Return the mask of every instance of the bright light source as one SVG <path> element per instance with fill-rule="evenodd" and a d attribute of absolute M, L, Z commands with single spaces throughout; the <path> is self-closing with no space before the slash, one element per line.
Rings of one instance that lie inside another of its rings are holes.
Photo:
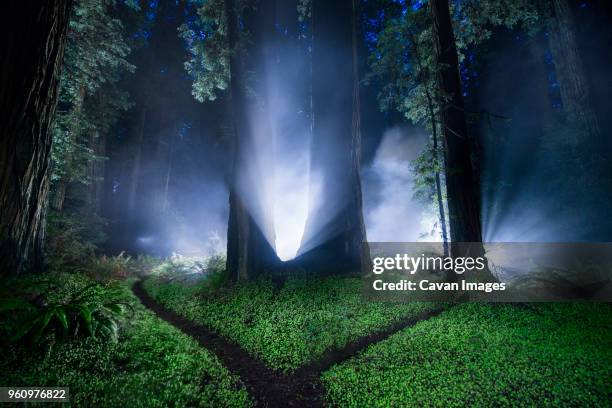
<path fill-rule="evenodd" d="M 295 257 L 300 245 L 308 215 L 309 195 L 308 155 L 304 155 L 301 160 L 295 162 L 290 166 L 286 163 L 277 164 L 275 171 L 274 201 L 274 209 L 275 241 L 277 254 L 281 260 L 286 261 Z"/>

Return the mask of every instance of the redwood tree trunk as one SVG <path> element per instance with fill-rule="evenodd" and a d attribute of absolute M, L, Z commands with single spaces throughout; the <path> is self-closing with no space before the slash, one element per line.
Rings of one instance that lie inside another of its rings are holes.
<path fill-rule="evenodd" d="M 460 256 L 465 254 L 458 254 L 458 247 L 452 243 L 467 242 L 482 243 L 482 237 L 479 206 L 474 172 L 471 161 L 473 150 L 471 139 L 468 135 L 459 71 L 459 65 L 455 39 L 451 22 L 448 0 L 431 0 L 430 5 L 434 27 L 434 38 L 438 62 L 441 68 L 439 72 L 438 79 L 441 94 L 448 96 L 448 101 L 441 102 L 442 110 L 442 132 L 444 137 L 446 161 L 446 180 L 450 231 L 451 237 L 451 255 Z M 482 245 L 475 244 L 473 255 L 484 253 Z"/>
<path fill-rule="evenodd" d="M 363 206 L 361 176 L 362 142 L 361 127 L 360 79 L 359 68 L 358 41 L 358 0 L 351 0 L 351 42 L 352 64 L 352 121 L 350 154 L 351 196 L 351 201 L 346 220 L 346 239 L 349 244 L 347 252 L 351 261 L 355 261 L 355 269 L 360 272 L 370 265 L 370 255 L 363 213 Z"/>
<path fill-rule="evenodd" d="M 274 268 L 279 262 L 274 250 L 264 234 L 264 229 L 267 228 L 265 213 L 265 209 L 258 208 L 253 199 L 247 193 L 257 186 L 248 185 L 244 177 L 244 170 L 254 158 L 252 127 L 249 121 L 247 92 L 244 81 L 247 63 L 244 49 L 236 46 L 240 39 L 240 28 L 243 21 L 238 9 L 237 0 L 227 0 L 225 4 L 229 38 L 229 46 L 232 51 L 230 62 L 230 66 L 233 130 L 233 168 L 229 183 L 230 190 L 229 203 L 230 209 L 227 240 L 227 270 L 231 280 L 236 281 L 252 280 L 268 269 Z M 264 221 L 264 225 L 258 225 L 255 216 Z"/>
<path fill-rule="evenodd" d="M 568 0 L 552 0 L 554 15 L 550 29 L 550 45 L 564 110 L 571 119 L 579 123 L 593 136 L 599 136 L 600 128 L 597 117 L 593 108 L 583 63 L 579 53 L 575 32 L 575 25 L 569 2 Z"/>
<path fill-rule="evenodd" d="M 446 224 L 446 220 L 442 190 L 440 170 L 436 169 L 435 172 L 435 181 L 436 199 L 438 210 L 443 246 L 444 255 L 449 256 L 448 241 L 448 237 Z M 433 101 L 428 91 L 427 93 L 428 111 L 431 122 L 432 131 L 433 153 L 435 159 L 437 163 L 435 167 L 440 167 L 439 159 L 438 134 L 438 126 L 435 115 Z"/>
<path fill-rule="evenodd" d="M 311 200 L 308 217 L 297 263 L 303 262 L 316 264 L 311 267 L 338 273 L 360 271 L 362 265 L 369 261 L 363 216 L 360 172 L 361 150 L 361 133 L 356 24 L 356 0 L 340 0 L 332 2 L 327 0 L 314 0 L 312 6 L 313 28 L 312 75 L 313 130 L 311 153 L 311 187 L 318 183 L 320 198 L 315 201 Z"/>
<path fill-rule="evenodd" d="M 14 1 L 3 9 L 3 22 L 0 29 L 0 38 L 2 42 L 0 61 L 0 79 L 2 83 L 0 90 L 0 129 L 1 135 L 0 158 L 0 274 L 17 273 L 24 268 L 41 269 L 42 263 L 45 217 L 49 189 L 51 136 L 49 130 L 56 104 L 60 68 L 62 62 L 72 0 L 48 0 L 44 1 Z"/>

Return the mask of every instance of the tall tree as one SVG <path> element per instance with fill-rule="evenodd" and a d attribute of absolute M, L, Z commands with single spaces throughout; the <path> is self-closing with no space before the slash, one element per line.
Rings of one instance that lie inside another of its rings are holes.
<path fill-rule="evenodd" d="M 126 60 L 131 51 L 131 43 L 122 20 L 118 16 L 117 3 L 113 0 L 76 0 L 69 25 L 68 38 L 60 83 L 59 106 L 53 121 L 53 168 L 51 192 L 53 209 L 61 212 L 71 189 L 82 190 L 78 184 L 92 185 L 96 182 L 90 177 L 93 163 L 98 161 L 98 167 L 102 167 L 101 157 L 95 154 L 99 139 L 107 133 L 117 120 L 120 113 L 130 107 L 127 93 L 116 85 L 125 72 L 133 72 L 135 67 Z"/>
<path fill-rule="evenodd" d="M 96 160 L 89 162 L 89 178 L 91 182 L 89 190 L 89 200 L 93 214 L 96 216 L 101 216 L 103 205 L 104 184 L 105 164 L 103 161 Z M 93 154 L 97 157 L 105 157 L 106 151 L 106 135 L 95 131 L 90 134 L 90 144 Z"/>
<path fill-rule="evenodd" d="M 57 109 L 52 122 L 52 135 L 53 143 L 51 157 L 52 166 L 50 194 L 50 209 L 46 225 L 49 268 L 59 269 L 68 264 L 75 265 L 86 261 L 105 240 L 105 221 L 102 217 L 103 185 L 106 163 L 106 142 L 121 114 L 131 106 L 128 94 L 123 88 L 122 77 L 136 68 L 127 60 L 134 42 L 124 23 L 137 16 L 138 5 L 131 2 L 118 2 L 114 0 L 75 0 L 69 24 L 65 54 L 62 65 Z"/>
<path fill-rule="evenodd" d="M 589 134 L 597 137 L 600 133 L 599 122 L 592 105 L 591 97 L 583 62 L 580 56 L 575 30 L 575 25 L 569 0 L 552 0 L 552 17 L 549 32 L 550 47 L 557 76 L 564 111 L 568 114 L 570 119 L 582 125 Z"/>
<path fill-rule="evenodd" d="M 361 150 L 361 134 L 357 45 L 357 2 L 353 0 L 341 0 L 337 1 L 313 0 L 312 5 L 313 42 L 312 49 L 312 87 L 313 129 L 311 153 L 311 187 L 318 190 L 321 198 L 311 202 L 300 252 L 305 260 L 319 258 L 320 266 L 338 272 L 357 271 L 369 260 L 363 216 L 360 172 Z"/>
<path fill-rule="evenodd" d="M 251 153 L 256 146 L 253 130 L 255 126 L 249 113 L 255 103 L 252 96 L 248 96 L 248 87 L 255 90 L 260 98 L 265 99 L 264 91 L 266 85 L 247 84 L 246 77 L 247 71 L 257 73 L 265 78 L 261 65 L 266 58 L 267 51 L 263 48 L 267 45 L 268 36 L 264 32 L 274 29 L 274 24 L 269 22 L 270 6 L 275 4 L 272 0 L 263 0 L 258 8 L 245 19 L 237 0 L 227 0 L 225 9 L 227 20 L 228 46 L 232 51 L 229 64 L 232 107 L 234 145 L 233 150 L 233 169 L 230 182 L 230 210 L 228 226 L 227 269 L 231 279 L 235 281 L 252 280 L 266 270 L 275 267 L 279 261 L 270 240 L 267 209 L 262 207 L 259 201 L 250 197 L 248 192 L 252 187 L 250 178 L 245 179 L 245 167 L 253 158 Z M 253 30 L 253 40 L 249 58 L 241 38 L 242 34 L 241 27 L 243 21 Z M 256 110 L 262 112 L 259 120 L 268 121 L 265 104 Z"/>
<path fill-rule="evenodd" d="M 50 181 L 50 169 L 51 137 L 49 130 L 57 99 L 60 69 L 63 57 L 72 0 L 50 0 L 42 2 L 25 1 L 12 3 L 4 9 L 0 35 L 3 50 L 0 59 L 0 78 L 3 84 L 0 94 L 0 128 L 2 143 L 0 150 L 0 264 L 0 274 L 18 273 L 25 265 L 37 269 L 42 267 L 44 224 Z"/>
<path fill-rule="evenodd" d="M 443 98 L 442 107 L 442 132 L 444 136 L 446 161 L 446 180 L 450 230 L 451 236 L 451 255 L 456 256 L 459 249 L 456 243 L 461 242 L 471 242 L 476 243 L 473 254 L 483 254 L 484 250 L 481 245 L 482 237 L 477 187 L 475 181 L 471 158 L 473 146 L 468 134 L 460 78 L 458 56 L 450 13 L 448 0 L 430 0 L 430 6 L 434 31 L 434 39 L 438 65 L 439 66 L 438 83 Z"/>
<path fill-rule="evenodd" d="M 419 8 L 407 8 L 395 18 L 390 18 L 377 35 L 375 55 L 371 59 L 372 72 L 385 83 L 378 95 L 383 110 L 394 109 L 402 114 L 413 123 L 424 127 L 431 132 L 430 142 L 413 163 L 414 183 L 414 197 L 423 202 L 437 208 L 441 237 L 444 244 L 444 252 L 448 254 L 448 238 L 446 221 L 443 177 L 442 173 L 446 167 L 443 160 L 444 150 L 439 142 L 440 118 L 440 93 L 437 81 L 438 68 L 435 52 L 432 48 L 431 16 L 426 7 Z"/>

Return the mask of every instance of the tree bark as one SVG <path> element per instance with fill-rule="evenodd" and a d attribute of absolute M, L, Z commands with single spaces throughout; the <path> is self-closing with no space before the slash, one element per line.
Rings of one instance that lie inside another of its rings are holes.
<path fill-rule="evenodd" d="M 312 60 L 312 88 L 313 130 L 311 153 L 311 190 L 318 189 L 320 197 L 315 202 L 311 199 L 308 217 L 297 263 L 302 260 L 312 268 L 327 270 L 331 273 L 360 272 L 362 266 L 370 262 L 363 216 L 360 172 L 361 152 L 361 133 L 358 66 L 356 37 L 357 1 L 345 0 L 332 2 L 324 0 L 314 0 L 312 6 L 313 41 Z"/>
<path fill-rule="evenodd" d="M 357 271 L 362 272 L 363 268 L 369 267 L 371 261 L 363 213 L 363 206 L 361 176 L 362 142 L 361 127 L 360 79 L 359 70 L 360 62 L 358 52 L 358 0 L 352 0 L 351 5 L 352 81 L 352 120 L 350 156 L 351 169 L 350 173 L 352 178 L 350 188 L 352 196 L 346 223 L 346 238 L 349 243 L 348 248 L 349 259 L 360 262 L 355 265 Z"/>
<path fill-rule="evenodd" d="M 461 88 L 458 57 L 450 15 L 448 0 L 430 0 L 430 7 L 434 29 L 434 38 L 438 63 L 440 67 L 438 81 L 441 93 L 448 99 L 440 102 L 442 119 L 442 132 L 444 137 L 446 161 L 446 181 L 452 256 L 466 256 L 456 243 L 465 242 L 474 243 L 470 255 L 477 256 L 484 254 L 484 249 L 481 243 L 482 239 L 479 205 L 474 172 L 471 161 L 473 150 L 472 142 L 468 134 Z"/>
<path fill-rule="evenodd" d="M 25 268 L 39 269 L 43 268 L 43 247 L 45 227 L 45 217 L 49 191 L 51 136 L 49 130 L 57 101 L 59 76 L 64 51 L 72 0 L 49 0 L 40 2 L 32 1 L 17 1 L 4 8 L 0 34 L 2 53 L 0 59 L 0 78 L 3 84 L 0 90 L 0 130 L 1 134 L 0 159 L 0 274 L 14 274 Z"/>
<path fill-rule="evenodd" d="M 444 256 L 449 256 L 448 239 L 444 202 L 442 194 L 441 177 L 440 172 L 437 168 L 435 171 L 435 178 L 436 200 L 438 208 L 439 218 L 441 228 Z M 428 108 L 432 130 L 433 154 L 436 161 L 436 165 L 440 165 L 439 161 L 438 132 L 438 125 L 436 119 L 433 102 L 431 97 L 427 91 Z"/>
<path fill-rule="evenodd" d="M 273 248 L 262 231 L 266 226 L 257 224 L 254 217 L 259 217 L 260 221 L 265 218 L 263 214 L 264 209 L 253 207 L 255 200 L 250 200 L 249 189 L 257 188 L 247 184 L 244 178 L 244 169 L 254 157 L 252 128 L 249 123 L 248 103 L 244 79 L 246 68 L 245 50 L 239 44 L 241 32 L 240 28 L 242 19 L 236 0 L 226 0 L 226 14 L 228 30 L 229 46 L 232 51 L 230 62 L 230 66 L 233 130 L 233 168 L 229 183 L 230 187 L 229 205 L 230 209 L 227 240 L 227 270 L 230 278 L 233 282 L 252 280 L 268 269 L 274 268 L 280 262 Z"/>
<path fill-rule="evenodd" d="M 432 80 L 425 75 L 425 68 L 422 63 L 423 57 L 420 51 L 419 41 L 413 34 L 410 39 L 412 46 L 412 53 L 420 73 L 418 81 L 422 83 L 424 87 L 427 104 L 427 111 L 430 124 L 432 131 L 432 141 L 433 159 L 435 160 L 437 167 L 441 164 L 438 139 L 438 130 L 439 124 L 437 119 L 436 110 L 435 99 L 430 90 L 429 85 Z M 449 254 L 447 229 L 440 170 L 436 168 L 434 173 L 435 181 L 436 200 L 438 208 L 439 222 L 440 222 L 444 256 L 448 256 Z M 447 168 L 445 156 L 442 154 L 443 168 Z"/>
<path fill-rule="evenodd" d="M 592 105 L 591 97 L 582 60 L 579 53 L 575 30 L 575 25 L 570 5 L 568 0 L 552 0 L 554 16 L 549 31 L 550 46 L 564 110 L 568 115 L 570 119 L 579 123 L 588 131 L 591 136 L 598 137 L 600 133 L 599 122 Z"/>

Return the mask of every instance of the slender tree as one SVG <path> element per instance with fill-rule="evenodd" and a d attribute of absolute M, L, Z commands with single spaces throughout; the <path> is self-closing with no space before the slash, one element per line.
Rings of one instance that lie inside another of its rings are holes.
<path fill-rule="evenodd" d="M 451 240 L 451 256 L 462 256 L 456 243 L 465 242 L 475 243 L 472 250 L 471 254 L 476 255 L 483 254 L 481 225 L 477 190 L 471 161 L 472 149 L 471 140 L 468 134 L 459 71 L 459 63 L 456 45 L 449 8 L 449 0 L 430 0 L 430 8 L 434 31 L 434 40 L 439 69 L 438 80 L 441 95 L 445 99 L 440 103 L 442 107 L 442 132 L 444 136 L 446 161 L 446 180 Z"/>
<path fill-rule="evenodd" d="M 427 115 L 429 119 L 432 136 L 432 154 L 435 164 L 434 174 L 436 203 L 438 208 L 438 213 L 444 252 L 445 256 L 449 254 L 448 245 L 448 236 L 447 231 L 444 201 L 442 190 L 441 172 L 440 169 L 446 168 L 446 165 L 442 166 L 440 158 L 440 149 L 438 145 L 438 134 L 439 124 L 437 118 L 435 101 L 428 84 L 429 78 L 424 77 L 426 71 L 422 64 L 423 58 L 420 52 L 417 38 L 413 36 L 411 40 L 415 60 L 420 74 L 418 80 L 424 83 L 425 98 L 427 102 Z"/>
<path fill-rule="evenodd" d="M 84 192 L 81 185 L 94 184 L 91 171 L 94 162 L 102 162 L 102 158 L 96 154 L 98 139 L 106 134 L 116 122 L 121 112 L 127 110 L 130 106 L 128 95 L 117 84 L 123 74 L 134 71 L 135 67 L 126 60 L 132 49 L 132 43 L 124 25 L 123 17 L 119 17 L 116 1 L 111 0 L 76 0 L 69 25 L 68 37 L 60 84 L 58 109 L 53 120 L 53 148 L 52 155 L 53 169 L 51 191 L 51 207 L 61 213 L 67 200 Z M 130 8 L 124 8 L 122 12 L 135 11 Z"/>
<path fill-rule="evenodd" d="M 413 189 L 413 197 L 437 208 L 440 230 L 444 248 L 444 253 L 448 253 L 448 239 L 442 171 L 445 169 L 443 149 L 440 142 L 440 100 L 437 80 L 438 68 L 434 50 L 432 50 L 432 34 L 430 14 L 424 6 L 414 9 L 408 9 L 386 22 L 378 34 L 376 42 L 376 56 L 371 58 L 372 73 L 385 83 L 378 95 L 382 110 L 394 109 L 415 124 L 424 127 L 431 132 L 430 142 L 427 146 L 412 163 L 415 181 Z"/>
<path fill-rule="evenodd" d="M 0 128 L 2 144 L 0 151 L 0 274 L 16 273 L 27 266 L 38 270 L 42 265 L 45 214 L 50 182 L 50 166 L 51 136 L 49 130 L 57 99 L 60 68 L 63 57 L 72 0 L 50 0 L 41 2 L 26 1 L 14 2 L 4 8 L 0 35 L 3 50 L 0 59 L 0 75 L 3 85 L 0 91 Z"/>

